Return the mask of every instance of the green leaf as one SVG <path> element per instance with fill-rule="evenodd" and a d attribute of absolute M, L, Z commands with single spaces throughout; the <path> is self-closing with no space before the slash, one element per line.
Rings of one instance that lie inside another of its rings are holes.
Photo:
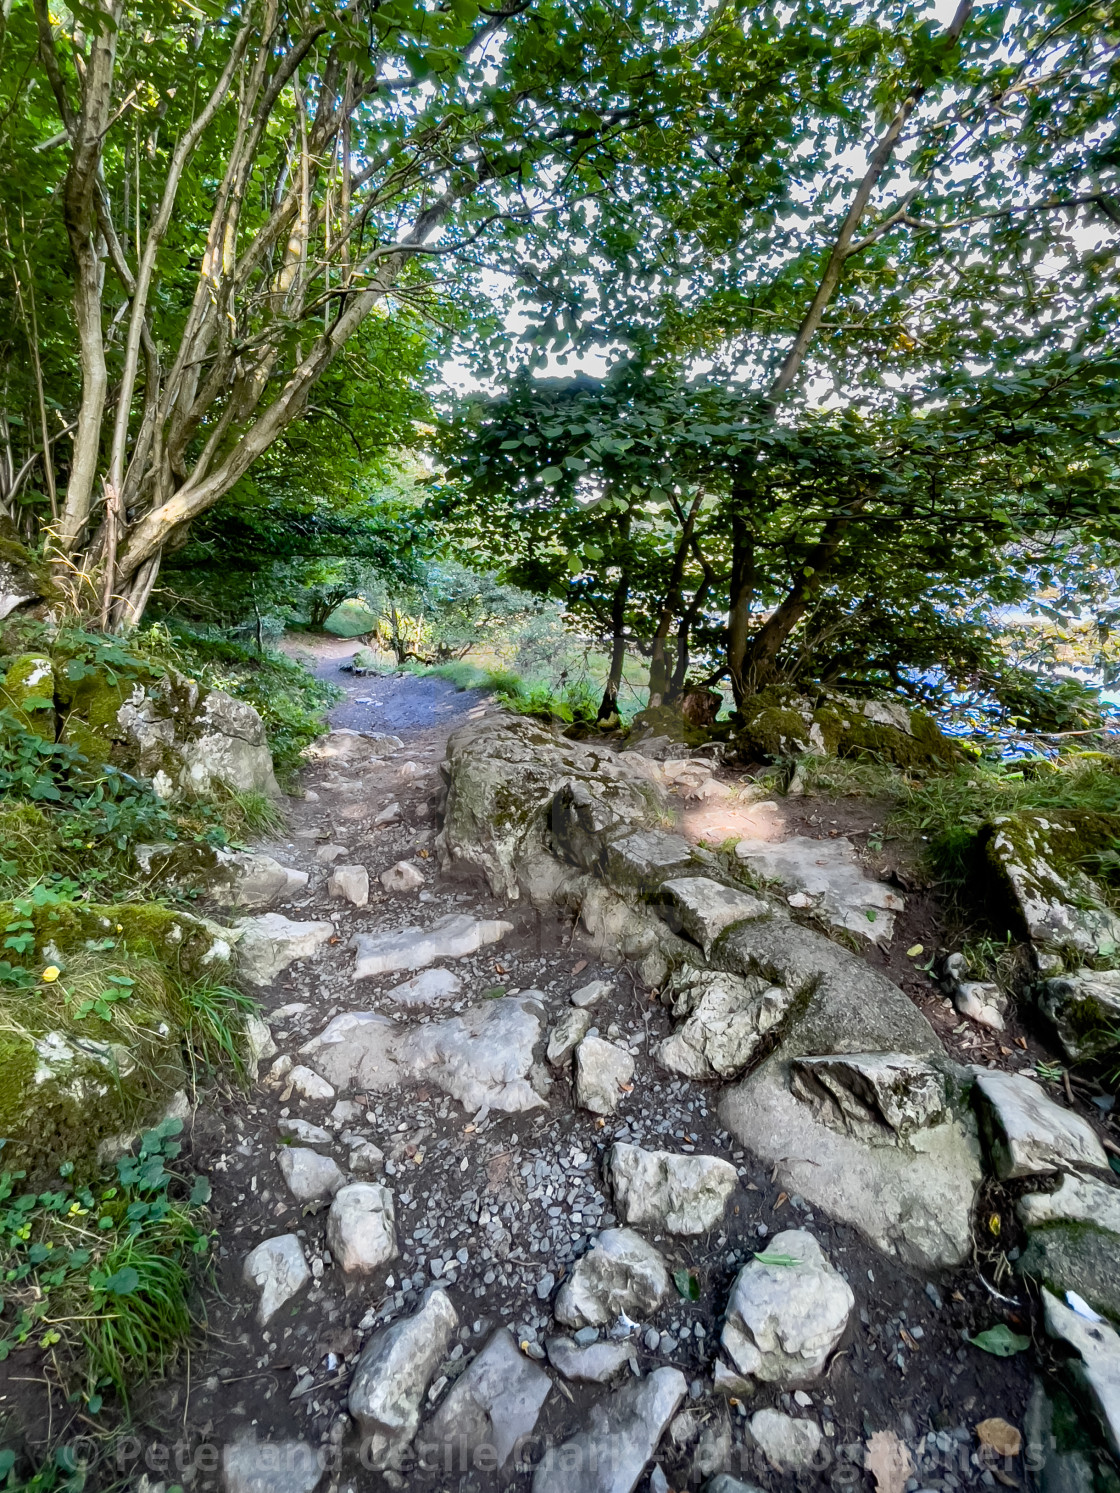
<path fill-rule="evenodd" d="M 212 1187 L 208 1177 L 200 1175 L 195 1177 L 189 1198 L 189 1205 L 193 1207 L 204 1205 L 209 1202 L 212 1195 Z"/>
<path fill-rule="evenodd" d="M 697 1301 L 700 1297 L 700 1283 L 698 1274 L 695 1270 L 681 1267 L 673 1271 L 673 1280 L 680 1295 L 684 1300 Z"/>
<path fill-rule="evenodd" d="M 1030 1338 L 1015 1333 L 1005 1324 L 1000 1323 L 966 1340 L 987 1353 L 1000 1357 L 1011 1357 L 1030 1348 Z"/>
<path fill-rule="evenodd" d="M 140 1274 L 133 1266 L 125 1266 L 100 1282 L 100 1289 L 108 1293 L 119 1296 L 126 1296 L 132 1294 L 138 1287 L 140 1283 Z"/>
<path fill-rule="evenodd" d="M 777 1252 L 755 1252 L 754 1258 L 764 1265 L 785 1268 L 792 1268 L 798 1266 L 803 1262 L 789 1254 Z"/>

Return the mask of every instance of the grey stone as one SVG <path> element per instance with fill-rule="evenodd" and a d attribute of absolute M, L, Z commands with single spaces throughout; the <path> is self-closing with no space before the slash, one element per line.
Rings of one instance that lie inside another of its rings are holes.
<path fill-rule="evenodd" d="M 386 992 L 386 999 L 406 1007 L 432 1005 L 451 998 L 460 992 L 462 980 L 451 971 L 441 968 L 428 968 Z"/>
<path fill-rule="evenodd" d="M 337 1164 L 330 1158 L 304 1147 L 282 1147 L 278 1157 L 280 1170 L 293 1196 L 300 1203 L 317 1201 L 333 1195 L 345 1182 L 344 1176 Z"/>
<path fill-rule="evenodd" d="M 1108 1170 L 1108 1159 L 1093 1129 L 1085 1120 L 1051 1100 L 1037 1083 L 1023 1075 L 979 1068 L 974 1070 L 981 1122 L 997 1174 L 1002 1180 L 1080 1167 Z"/>
<path fill-rule="evenodd" d="M 217 871 L 229 877 L 226 885 L 217 879 L 211 893 L 220 904 L 253 910 L 266 908 L 276 901 L 287 899 L 305 887 L 309 879 L 308 873 L 284 866 L 274 858 L 262 852 L 231 851 L 222 849 L 217 852 Z"/>
<path fill-rule="evenodd" d="M 476 920 L 464 914 L 451 914 L 439 920 L 426 930 L 416 926 L 390 933 L 356 936 L 354 943 L 357 953 L 353 978 L 358 980 L 386 973 L 423 969 L 441 959 L 467 957 L 485 946 L 498 942 L 514 929 L 512 924 L 501 920 Z"/>
<path fill-rule="evenodd" d="M 9 558 L 0 558 L 0 621 L 29 602 L 38 601 L 48 594 L 49 588 L 42 573 L 32 569 L 30 565 L 17 556 Z"/>
<path fill-rule="evenodd" d="M 819 1427 L 813 1421 L 787 1416 L 776 1410 L 767 1408 L 757 1411 L 750 1419 L 751 1434 L 773 1467 L 780 1472 L 794 1472 L 811 1467 L 820 1449 L 822 1437 Z"/>
<path fill-rule="evenodd" d="M 1028 1229 L 1053 1221 L 1089 1222 L 1120 1236 L 1120 1189 L 1095 1180 L 1066 1175 L 1057 1190 L 1051 1193 L 1028 1193 L 1019 1198 L 1017 1209 L 1020 1219 Z"/>
<path fill-rule="evenodd" d="M 1068 1058 L 1075 1063 L 1100 1058 L 1120 1045 L 1120 969 L 1096 970 L 1083 968 L 1042 982 L 1034 989 L 1034 998 L 1040 1010 L 1052 1025 Z"/>
<path fill-rule="evenodd" d="M 747 1483 L 726 1473 L 719 1473 L 708 1481 L 704 1486 L 703 1493 L 761 1493 L 756 1485 Z"/>
<path fill-rule="evenodd" d="M 247 1064 L 255 1077 L 260 1062 L 274 1058 L 278 1052 L 268 1023 L 255 1013 L 251 1013 L 244 1018 L 244 1040 Z"/>
<path fill-rule="evenodd" d="M 707 877 L 689 877 L 669 880 L 661 884 L 655 906 L 674 931 L 681 932 L 700 946 L 707 956 L 722 932 L 736 923 L 771 916 L 773 909 L 769 903 L 751 893 L 724 885 Z"/>
<path fill-rule="evenodd" d="M 591 1025 L 592 1018 L 587 1010 L 576 1007 L 572 1007 L 562 1015 L 550 1032 L 546 1050 L 547 1061 L 554 1066 L 562 1066 L 569 1058 L 574 1050 L 585 1037 Z"/>
<path fill-rule="evenodd" d="M 582 1009 L 587 1009 L 592 1007 L 605 997 L 613 992 L 614 986 L 613 982 L 606 980 L 596 980 L 590 982 L 571 994 L 570 1001 L 573 1006 Z"/>
<path fill-rule="evenodd" d="M 267 1324 L 279 1309 L 300 1292 L 312 1278 L 300 1240 L 293 1234 L 287 1234 L 263 1241 L 253 1249 L 245 1259 L 243 1270 L 244 1278 L 260 1292 L 258 1319 L 262 1326 Z"/>
<path fill-rule="evenodd" d="M 590 1408 L 589 1427 L 547 1453 L 534 1474 L 531 1493 L 632 1493 L 666 1429 L 684 1397 L 687 1386 L 684 1376 L 675 1368 L 665 1367 L 656 1370 L 645 1379 L 631 1382 Z"/>
<path fill-rule="evenodd" d="M 868 1141 L 878 1140 L 886 1130 L 903 1139 L 953 1119 L 948 1073 L 925 1059 L 899 1053 L 850 1053 L 793 1059 L 791 1085 L 794 1095 L 817 1107 L 818 1114 L 831 1126 Z"/>
<path fill-rule="evenodd" d="M 348 1407 L 363 1436 L 363 1464 L 372 1471 L 399 1467 L 418 1429 L 423 1399 L 437 1367 L 445 1357 L 459 1319 L 448 1295 L 440 1288 L 431 1289 L 418 1312 L 377 1331 L 365 1345 L 349 1386 Z"/>
<path fill-rule="evenodd" d="M 706 869 L 713 864 L 713 857 L 698 850 L 680 835 L 657 829 L 645 829 L 609 844 L 606 855 L 605 876 L 612 885 L 644 892 L 655 891 L 667 881 Z"/>
<path fill-rule="evenodd" d="M 328 892 L 331 897 L 345 900 L 357 907 L 365 907 L 369 899 L 369 873 L 365 866 L 358 864 L 341 864 L 334 867 L 328 880 Z"/>
<path fill-rule="evenodd" d="M 395 823 L 400 819 L 402 810 L 399 802 L 393 801 L 384 806 L 374 817 L 373 821 L 374 827 L 382 827 Z"/>
<path fill-rule="evenodd" d="M 985 850 L 990 864 L 1003 883 L 1034 947 L 1041 972 L 1059 974 L 1065 955 L 1074 954 L 1086 959 L 1110 960 L 1120 948 L 1120 917 L 1111 911 L 1093 880 L 1073 863 L 1080 860 L 1084 852 L 1076 825 L 1037 812 L 995 817 Z"/>
<path fill-rule="evenodd" d="M 725 971 L 703 971 L 684 965 L 671 976 L 662 999 L 668 999 L 675 1014 L 686 1018 L 674 1033 L 658 1046 L 657 1057 L 662 1066 L 694 1079 L 731 1078 L 741 1075 L 762 1042 L 784 1018 L 791 1001 L 789 992 L 761 977 L 744 978 Z"/>
<path fill-rule="evenodd" d="M 574 1328 L 612 1324 L 621 1313 L 634 1320 L 641 1320 L 655 1313 L 669 1290 L 669 1275 L 661 1253 L 638 1234 L 628 1229 L 607 1229 L 600 1234 L 590 1250 L 576 1262 L 556 1298 L 553 1314 L 560 1323 Z"/>
<path fill-rule="evenodd" d="M 901 1137 L 886 1126 L 872 1143 L 828 1123 L 792 1091 L 794 1060 L 816 1054 L 903 1054 L 945 1063 L 944 1049 L 931 1026 L 902 991 L 863 960 L 819 934 L 790 922 L 768 921 L 740 925 L 728 931 L 720 943 L 720 961 L 740 975 L 777 981 L 794 996 L 781 1040 L 775 1051 L 740 1083 L 726 1092 L 719 1107 L 724 1126 L 767 1167 L 773 1169 L 783 1189 L 860 1230 L 876 1247 L 923 1271 L 953 1268 L 971 1255 L 971 1210 L 981 1174 L 974 1118 L 962 1101 L 955 1103 L 952 1120 Z M 968 1074 L 961 1069 L 959 1088 L 966 1090 Z"/>
<path fill-rule="evenodd" d="M 461 1447 L 470 1458 L 478 1447 L 492 1448 L 496 1467 L 504 1468 L 520 1439 L 530 1437 L 552 1386 L 549 1376 L 521 1352 L 509 1331 L 501 1327 L 453 1385 L 442 1405 L 426 1426 L 419 1449 L 427 1465 L 445 1466 L 444 1452 L 451 1447 L 457 1456 Z"/>
<path fill-rule="evenodd" d="M 1074 1350 L 1076 1358 L 1066 1362 L 1065 1369 L 1081 1402 L 1099 1422 L 1113 1457 L 1120 1457 L 1120 1335 L 1106 1323 L 1091 1323 L 1076 1313 L 1046 1289 L 1042 1290 L 1045 1323 L 1048 1333 Z"/>
<path fill-rule="evenodd" d="M 1029 1234 L 1027 1244 L 1015 1264 L 1016 1271 L 1022 1276 L 1047 1287 L 1061 1298 L 1073 1289 L 1092 1309 L 1120 1323 L 1120 1236 L 1088 1222 L 1055 1221 L 1035 1228 Z"/>
<path fill-rule="evenodd" d="M 379 880 L 384 889 L 391 892 L 403 892 L 417 889 L 425 885 L 425 877 L 418 867 L 410 861 L 402 860 L 380 874 Z"/>
<path fill-rule="evenodd" d="M 634 1072 L 634 1060 L 626 1050 L 598 1037 L 585 1037 L 575 1050 L 575 1099 L 579 1106 L 597 1115 L 609 1115 L 616 1111 L 623 1096 L 622 1085 L 630 1085 Z"/>
<path fill-rule="evenodd" d="M 318 1448 L 298 1441 L 272 1441 L 261 1443 L 251 1439 L 230 1443 L 223 1450 L 223 1484 L 225 1493 L 313 1493 L 323 1476 L 325 1465 Z"/>
<path fill-rule="evenodd" d="M 797 1265 L 767 1264 L 756 1258 L 741 1269 L 731 1291 L 721 1343 L 740 1372 L 769 1383 L 801 1382 L 818 1377 L 842 1337 L 855 1302 L 851 1287 L 826 1259 L 815 1236 L 803 1230 L 787 1230 L 767 1241 L 766 1254 L 796 1259 Z"/>
<path fill-rule="evenodd" d="M 684 1235 L 697 1235 L 715 1228 L 721 1221 L 738 1180 L 735 1166 L 721 1158 L 708 1155 L 650 1151 L 625 1143 L 616 1143 L 608 1154 L 605 1173 L 615 1199 L 617 1213 L 624 1223 Z"/>
<path fill-rule="evenodd" d="M 287 1070 L 286 1079 L 288 1087 L 302 1098 L 315 1103 L 325 1103 L 335 1098 L 335 1090 L 324 1078 L 308 1066 L 300 1064 L 291 1067 Z"/>
<path fill-rule="evenodd" d="M 151 778 L 156 795 L 167 800 L 210 793 L 216 783 L 238 792 L 262 792 L 275 799 L 282 796 L 275 775 L 262 719 L 252 706 L 218 690 L 205 690 L 196 682 L 165 666 L 160 678 L 136 685 L 116 713 L 117 738 L 122 744 L 122 765 Z"/>
<path fill-rule="evenodd" d="M 341 858 L 349 853 L 349 847 L 341 844 L 331 842 L 321 846 L 315 851 L 315 860 L 321 865 L 328 866 L 333 864 Z"/>
<path fill-rule="evenodd" d="M 280 1117 L 277 1122 L 277 1128 L 281 1136 L 307 1146 L 331 1146 L 335 1142 L 331 1132 L 322 1127 L 297 1117 Z"/>
<path fill-rule="evenodd" d="M 385 1157 L 381 1149 L 372 1142 L 364 1141 L 351 1149 L 348 1160 L 349 1169 L 357 1177 L 378 1175 L 383 1169 Z"/>
<path fill-rule="evenodd" d="M 1031 1472 L 1032 1485 L 1041 1493 L 1091 1493 L 1109 1486 L 1115 1476 L 1106 1452 L 1096 1444 L 1093 1428 L 1083 1426 L 1076 1410 L 1066 1394 L 1057 1388 L 1052 1399 L 1040 1380 L 1035 1379 L 1023 1422 L 1024 1459 Z"/>
<path fill-rule="evenodd" d="M 572 1337 L 559 1336 L 546 1339 L 545 1348 L 551 1365 L 567 1379 L 581 1382 L 606 1383 L 615 1378 L 635 1360 L 634 1346 L 627 1342 L 595 1342 L 586 1346 L 579 1346 Z"/>
<path fill-rule="evenodd" d="M 334 924 L 328 921 L 299 922 L 273 912 L 244 920 L 237 931 L 236 956 L 239 974 L 250 983 L 260 986 L 269 984 L 293 962 L 309 958 L 334 935 Z"/>
<path fill-rule="evenodd" d="M 326 1237 L 332 1255 L 345 1274 L 359 1276 L 373 1273 L 398 1255 L 393 1194 L 388 1188 L 375 1184 L 358 1182 L 342 1187 L 335 1195 L 328 1215 Z"/>
<path fill-rule="evenodd" d="M 811 903 L 833 926 L 842 927 L 885 946 L 893 935 L 895 915 L 906 906 L 903 895 L 869 876 L 857 858 L 854 846 L 846 837 L 820 840 L 794 836 L 778 841 L 745 839 L 736 846 L 736 856 L 758 874 L 779 881 L 796 892 L 808 897 Z"/>
<path fill-rule="evenodd" d="M 1004 1030 L 1008 998 L 995 982 L 972 980 L 963 953 L 953 953 L 945 960 L 942 983 L 952 998 L 957 1011 L 976 1023 L 997 1031 Z"/>
<path fill-rule="evenodd" d="M 541 1107 L 547 1102 L 529 1081 L 542 1025 L 542 1008 L 534 992 L 525 992 L 520 996 L 492 1000 L 440 1021 L 404 1029 L 377 1013 L 344 1013 L 305 1047 L 331 1082 L 341 1090 L 382 1092 L 419 1083 L 435 1084 L 473 1112 L 485 1106 L 509 1114 Z"/>

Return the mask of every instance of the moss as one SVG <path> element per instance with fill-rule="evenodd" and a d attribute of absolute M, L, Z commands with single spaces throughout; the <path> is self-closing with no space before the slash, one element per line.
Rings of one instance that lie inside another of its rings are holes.
<path fill-rule="evenodd" d="M 664 736 L 687 747 L 699 747 L 710 739 L 710 731 L 686 720 L 680 710 L 669 704 L 664 704 L 640 712 L 633 717 L 630 728 L 631 736 L 636 739 Z"/>
<path fill-rule="evenodd" d="M 26 729 L 45 740 L 54 742 L 56 734 L 53 665 L 49 655 L 30 653 L 20 655 L 9 666 L 0 689 L 0 704 L 9 709 Z"/>
<path fill-rule="evenodd" d="M 798 711 L 778 705 L 768 705 L 756 713 L 740 731 L 737 738 L 740 752 L 753 760 L 773 761 L 810 749 L 810 726 Z"/>
<path fill-rule="evenodd" d="M 1076 1290 L 1094 1309 L 1115 1321 L 1120 1321 L 1120 1274 L 1116 1267 L 1120 1252 L 1120 1237 L 1089 1222 L 1055 1221 L 1031 1230 L 1026 1248 L 1015 1265 L 1020 1274 L 1042 1284 L 1063 1299 L 1067 1290 Z"/>
<path fill-rule="evenodd" d="M 39 879 L 52 871 L 56 858 L 56 847 L 50 823 L 45 813 L 37 805 L 10 802 L 0 804 L 0 863 L 10 864 L 13 877 L 18 877 L 25 881 Z"/>

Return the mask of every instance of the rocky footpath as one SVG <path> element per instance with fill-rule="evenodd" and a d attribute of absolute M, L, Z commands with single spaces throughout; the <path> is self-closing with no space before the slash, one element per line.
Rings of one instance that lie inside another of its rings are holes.
<path fill-rule="evenodd" d="M 748 874 L 750 855 L 715 851 L 690 816 L 767 815 L 757 791 L 707 757 L 579 744 L 479 704 L 450 736 L 437 726 L 402 739 L 348 730 L 323 738 L 286 839 L 250 856 L 223 896 L 243 979 L 260 994 L 254 1092 L 194 1116 L 195 1153 L 210 1156 L 226 1310 L 189 1386 L 174 1385 L 145 1412 L 164 1425 L 181 1416 L 189 1442 L 218 1441 L 227 1493 L 312 1493 L 312 1489 L 632 1490 L 874 1486 L 878 1493 L 1004 1486 L 1103 1487 L 1120 1433 L 1115 1244 L 1120 1197 L 1098 1129 L 1011 1067 L 960 1062 L 908 994 L 827 928 L 851 930 L 852 906 L 885 912 L 882 887 L 845 860 L 846 894 Z M 1022 1275 L 986 1276 L 976 1238 L 1008 1198 L 1028 1233 Z"/>

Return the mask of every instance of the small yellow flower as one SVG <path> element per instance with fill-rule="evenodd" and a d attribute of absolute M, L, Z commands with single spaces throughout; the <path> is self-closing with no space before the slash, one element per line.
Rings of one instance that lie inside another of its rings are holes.
<path fill-rule="evenodd" d="M 41 979 L 47 983 L 54 983 L 59 978 L 61 971 L 59 967 L 55 965 L 48 965 L 42 972 Z"/>
<path fill-rule="evenodd" d="M 115 924 L 115 929 L 118 933 L 123 932 L 123 925 L 119 923 Z"/>

